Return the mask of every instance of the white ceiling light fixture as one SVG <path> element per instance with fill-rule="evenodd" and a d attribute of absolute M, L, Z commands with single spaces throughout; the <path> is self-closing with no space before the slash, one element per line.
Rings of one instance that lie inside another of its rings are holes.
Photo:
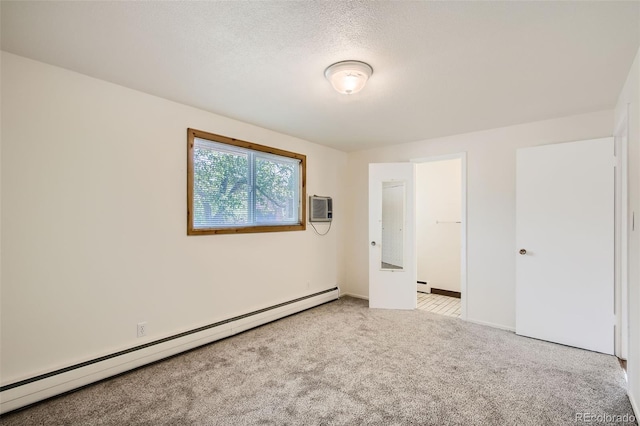
<path fill-rule="evenodd" d="M 329 66 L 325 71 L 325 76 L 329 81 L 337 92 L 348 95 L 357 93 L 363 89 L 367 81 L 374 71 L 370 65 L 360 61 L 349 60 L 335 63 Z"/>

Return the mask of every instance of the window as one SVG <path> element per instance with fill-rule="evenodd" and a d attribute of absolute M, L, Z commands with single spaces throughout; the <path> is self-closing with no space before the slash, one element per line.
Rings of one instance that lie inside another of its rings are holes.
<path fill-rule="evenodd" d="M 278 149 L 229 138 L 188 128 L 188 205 L 187 209 L 188 221 L 187 235 L 305 230 L 305 208 L 306 156 Z"/>

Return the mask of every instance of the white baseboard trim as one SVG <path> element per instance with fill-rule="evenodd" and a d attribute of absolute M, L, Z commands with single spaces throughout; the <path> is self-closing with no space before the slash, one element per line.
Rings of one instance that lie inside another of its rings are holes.
<path fill-rule="evenodd" d="M 2 386 L 0 394 L 0 414 L 5 413 L 127 371 L 162 359 L 242 332 L 336 299 L 339 295 L 338 288 L 333 288 L 223 321 L 204 327 L 114 354 L 12 384 Z"/>
<path fill-rule="evenodd" d="M 361 299 L 368 300 L 369 300 L 369 297 L 353 293 L 344 293 L 340 296 L 348 296 Z"/>
<path fill-rule="evenodd" d="M 637 422 L 639 418 L 640 420 L 640 411 L 637 403 L 635 400 L 633 395 L 629 392 L 627 392 L 628 396 L 629 399 Z"/>
<path fill-rule="evenodd" d="M 494 323 L 482 321 L 467 318 L 464 320 L 472 323 L 491 327 L 501 329 L 507 331 L 514 332 L 515 334 L 515 327 L 512 327 Z"/>

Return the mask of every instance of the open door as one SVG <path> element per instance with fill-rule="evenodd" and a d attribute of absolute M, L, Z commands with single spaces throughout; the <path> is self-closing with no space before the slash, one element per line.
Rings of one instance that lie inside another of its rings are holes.
<path fill-rule="evenodd" d="M 413 163 L 382 163 L 369 165 L 369 307 L 374 308 L 399 309 L 416 309 L 416 287 L 415 206 L 415 167 Z"/>
<path fill-rule="evenodd" d="M 517 251 L 516 258 L 516 334 L 527 336 L 613 355 L 614 343 L 614 167 L 613 138 L 599 139 L 518 149 L 517 154 L 516 214 Z"/>

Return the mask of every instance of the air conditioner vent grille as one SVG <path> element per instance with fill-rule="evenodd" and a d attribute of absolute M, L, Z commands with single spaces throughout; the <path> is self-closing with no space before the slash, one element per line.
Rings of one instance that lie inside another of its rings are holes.
<path fill-rule="evenodd" d="M 310 207 L 309 211 L 310 213 L 309 222 L 332 222 L 332 197 L 323 197 L 314 195 L 309 197 L 310 201 L 309 200 Z"/>

